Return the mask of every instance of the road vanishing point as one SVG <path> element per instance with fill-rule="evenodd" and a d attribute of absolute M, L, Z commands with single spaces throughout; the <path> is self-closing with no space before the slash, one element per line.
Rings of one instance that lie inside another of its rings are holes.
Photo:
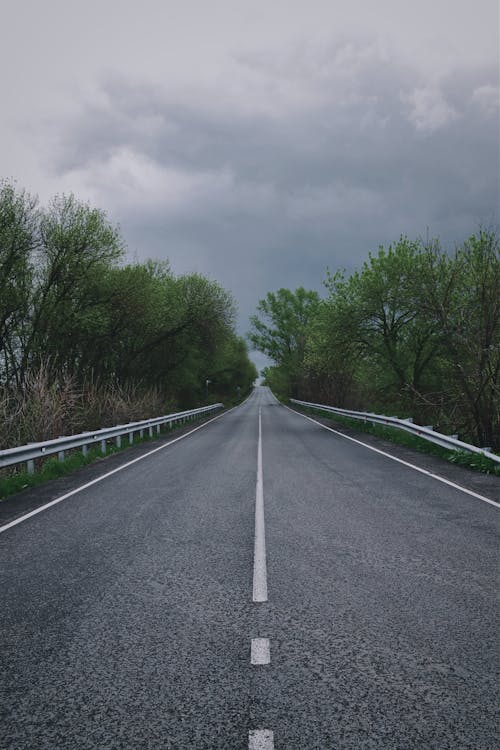
<path fill-rule="evenodd" d="M 365 443 L 347 438 L 279 404 L 268 389 L 259 386 L 243 404 L 178 436 L 134 448 L 0 504 L 0 597 L 1 601 L 0 746 L 3 750 L 151 750 L 177 749 L 320 750 L 492 750 L 497 747 L 498 639 L 496 628 L 498 573 L 498 494 L 464 492 L 457 482 L 446 483 Z"/>

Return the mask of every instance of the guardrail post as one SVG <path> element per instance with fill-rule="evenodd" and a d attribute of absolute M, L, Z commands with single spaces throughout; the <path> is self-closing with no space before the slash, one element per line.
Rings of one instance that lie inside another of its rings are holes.
<path fill-rule="evenodd" d="M 116 438 L 116 445 L 119 449 L 121 446 L 121 435 L 117 435 Z"/>
<path fill-rule="evenodd" d="M 58 459 L 60 462 L 64 461 L 65 457 L 65 451 L 63 450 L 58 452 Z"/>
<path fill-rule="evenodd" d="M 160 431 L 161 427 L 159 423 L 157 426 L 157 434 L 160 435 Z"/>
<path fill-rule="evenodd" d="M 104 455 L 106 452 L 106 441 L 107 440 L 103 439 L 101 441 L 101 451 Z"/>
<path fill-rule="evenodd" d="M 33 459 L 29 459 L 26 464 L 27 468 L 27 473 L 30 474 L 34 474 L 35 470 L 35 463 Z"/>
<path fill-rule="evenodd" d="M 152 437 L 153 435 L 153 427 L 151 426 L 149 426 L 149 437 Z"/>
<path fill-rule="evenodd" d="M 88 447 L 87 445 L 83 445 L 82 448 L 82 453 L 85 458 L 88 454 Z"/>
<path fill-rule="evenodd" d="M 133 431 L 130 431 L 129 434 L 129 444 L 133 444 Z"/>

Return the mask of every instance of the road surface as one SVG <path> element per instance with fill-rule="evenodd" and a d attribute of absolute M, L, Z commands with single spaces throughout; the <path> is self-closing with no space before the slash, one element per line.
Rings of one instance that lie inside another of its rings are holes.
<path fill-rule="evenodd" d="M 122 453 L 120 470 L 36 514 L 10 525 L 5 520 L 0 535 L 1 658 L 0 663 L 0 747 L 10 750 L 135 750 L 236 748 L 299 750 L 417 749 L 490 750 L 496 747 L 495 712 L 498 695 L 498 644 L 496 618 L 499 508 L 331 432 L 278 404 L 267 388 L 257 388 L 247 402 L 152 453 L 148 445 L 134 464 Z M 88 467 L 70 480 L 76 488 L 108 470 Z"/>

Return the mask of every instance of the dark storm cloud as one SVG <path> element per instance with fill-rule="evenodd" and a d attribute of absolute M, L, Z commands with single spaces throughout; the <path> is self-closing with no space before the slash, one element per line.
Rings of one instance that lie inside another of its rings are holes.
<path fill-rule="evenodd" d="M 140 255 L 169 256 L 175 270 L 197 269 L 209 273 L 231 289 L 240 304 L 243 328 L 259 297 L 280 286 L 320 287 L 327 266 L 353 268 L 380 244 L 396 240 L 400 234 L 423 235 L 427 226 L 446 243 L 453 243 L 476 229 L 478 222 L 498 221 L 497 165 L 498 83 L 494 67 L 457 72 L 438 82 L 422 78 L 416 70 L 384 58 L 375 48 L 343 44 L 332 45 L 318 52 L 306 48 L 281 56 L 241 57 L 238 61 L 237 85 L 172 91 L 137 85 L 115 78 L 103 82 L 99 105 L 86 106 L 77 119 L 65 123 L 55 161 L 57 174 L 77 174 L 121 223 L 131 250 Z"/>

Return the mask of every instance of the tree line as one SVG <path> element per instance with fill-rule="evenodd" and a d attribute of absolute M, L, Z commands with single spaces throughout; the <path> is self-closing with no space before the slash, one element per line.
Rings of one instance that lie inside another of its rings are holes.
<path fill-rule="evenodd" d="M 78 409 L 68 407 L 76 424 L 64 424 L 64 431 L 85 426 L 96 428 L 102 420 L 148 417 L 160 408 L 189 408 L 211 400 L 235 400 L 249 390 L 258 373 L 249 358 L 246 342 L 235 333 L 236 308 L 233 298 L 220 284 L 197 273 L 175 275 L 167 261 L 127 262 L 125 246 L 118 228 L 109 221 L 105 212 L 69 196 L 56 196 L 43 208 L 37 199 L 8 180 L 0 183 L 0 416 L 4 429 L 0 431 L 0 442 L 40 439 L 61 426 L 35 428 L 36 412 L 53 409 L 65 412 L 59 400 L 78 401 Z M 100 393 L 102 401 L 122 403 L 116 414 L 98 407 Z M 19 433 L 19 414 L 31 425 Z"/>
<path fill-rule="evenodd" d="M 454 252 L 446 252 L 438 241 L 411 240 L 406 237 L 370 256 L 360 269 L 348 275 L 345 271 L 328 272 L 325 282 L 326 296 L 304 289 L 271 291 L 259 304 L 249 337 L 255 347 L 269 356 L 275 363 L 264 372 L 267 383 L 283 397 L 291 396 L 336 406 L 410 417 L 420 424 L 431 424 L 442 432 L 455 433 L 478 445 L 500 449 L 500 243 L 497 231 L 481 229 L 456 247 Z"/>

